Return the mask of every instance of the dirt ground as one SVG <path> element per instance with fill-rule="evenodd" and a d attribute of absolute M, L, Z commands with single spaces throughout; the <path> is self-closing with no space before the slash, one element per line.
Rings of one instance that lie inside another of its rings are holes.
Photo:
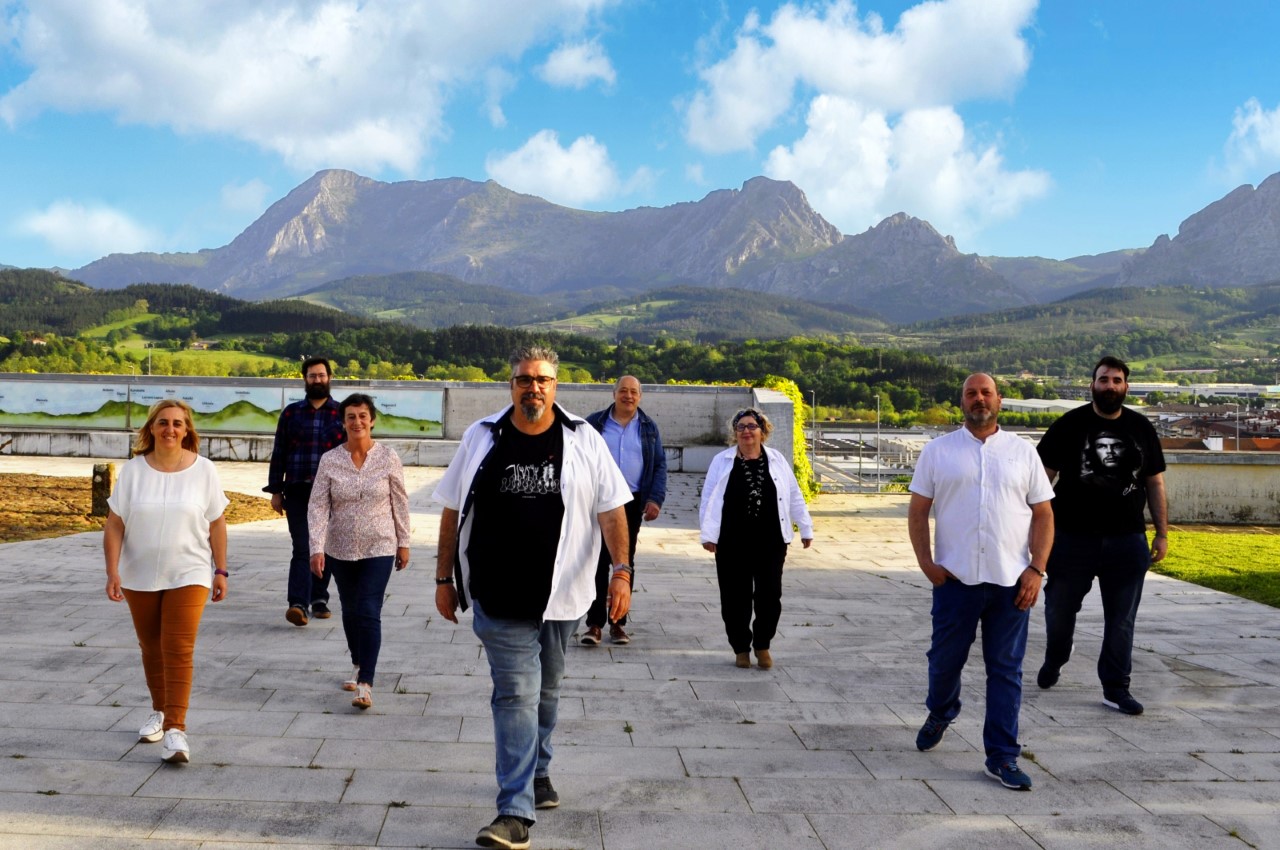
<path fill-rule="evenodd" d="M 101 529 L 105 518 L 91 515 L 91 488 L 88 479 L 21 474 L 0 474 L 0 487 L 5 495 L 0 500 L 0 543 L 54 537 Z M 226 511 L 227 522 L 238 523 L 277 518 L 268 500 L 228 491 L 230 503 Z"/>

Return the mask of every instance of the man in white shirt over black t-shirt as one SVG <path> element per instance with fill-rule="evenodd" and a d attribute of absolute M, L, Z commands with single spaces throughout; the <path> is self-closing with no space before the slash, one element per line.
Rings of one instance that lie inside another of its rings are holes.
<path fill-rule="evenodd" d="M 457 609 L 473 609 L 473 629 L 485 648 L 493 683 L 492 707 L 495 737 L 498 816 L 475 837 L 479 846 L 519 850 L 530 846 L 528 827 L 535 822 L 534 809 L 553 808 L 560 803 L 548 773 L 567 643 L 595 597 L 595 571 L 602 540 L 614 558 L 606 609 L 613 620 L 621 619 L 630 607 L 627 523 L 624 508 L 633 496 L 599 432 L 555 403 L 558 357 L 552 350 L 533 345 L 512 354 L 511 406 L 471 424 L 433 497 L 443 505 L 438 549 L 436 605 L 442 616 L 457 623 Z"/>

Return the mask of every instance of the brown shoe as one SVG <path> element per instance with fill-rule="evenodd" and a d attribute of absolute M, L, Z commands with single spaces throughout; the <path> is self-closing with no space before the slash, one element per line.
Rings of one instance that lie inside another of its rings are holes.
<path fill-rule="evenodd" d="M 602 631 L 601 627 L 595 626 L 588 626 L 581 639 L 581 644 L 587 646 L 596 646 L 601 643 L 602 635 Z"/>
<path fill-rule="evenodd" d="M 308 618 L 304 609 L 299 606 L 291 606 L 286 613 L 286 618 L 288 622 L 300 627 L 308 625 Z"/>
<path fill-rule="evenodd" d="M 761 669 L 770 669 L 773 665 L 773 661 L 769 650 L 765 649 L 761 649 L 755 651 L 758 667 Z"/>
<path fill-rule="evenodd" d="M 747 652 L 743 652 L 739 653 L 736 653 L 735 662 L 736 667 L 741 668 L 750 668 L 751 664 L 750 659 L 750 654 Z"/>
<path fill-rule="evenodd" d="M 312 606 L 312 617 L 316 619 L 327 619 L 331 618 L 332 614 L 329 608 L 323 603 L 317 603 Z"/>
<path fill-rule="evenodd" d="M 631 640 L 629 636 L 620 625 L 612 624 L 610 628 L 611 641 L 616 644 L 629 644 Z"/>

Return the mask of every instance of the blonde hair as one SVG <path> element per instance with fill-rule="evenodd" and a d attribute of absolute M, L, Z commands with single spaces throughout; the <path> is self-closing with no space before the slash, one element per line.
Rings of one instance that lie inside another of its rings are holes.
<path fill-rule="evenodd" d="M 194 425 L 192 411 L 189 405 L 180 400 L 166 398 L 156 402 L 150 407 L 147 418 L 137 433 L 133 447 L 133 455 L 144 455 L 153 452 L 155 441 L 151 430 L 161 411 L 171 408 L 179 408 L 184 411 L 186 431 L 181 447 L 199 454 L 199 437 Z"/>

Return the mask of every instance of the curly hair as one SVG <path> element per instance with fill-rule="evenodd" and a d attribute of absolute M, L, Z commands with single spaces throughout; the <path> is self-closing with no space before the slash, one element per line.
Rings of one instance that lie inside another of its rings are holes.
<path fill-rule="evenodd" d="M 763 412 L 756 408 L 749 407 L 738 410 L 730 420 L 730 436 L 729 443 L 732 444 L 736 442 L 735 434 L 737 425 L 742 418 L 749 416 L 755 419 L 761 429 L 761 442 L 766 442 L 773 430 L 773 425 L 771 421 Z"/>

